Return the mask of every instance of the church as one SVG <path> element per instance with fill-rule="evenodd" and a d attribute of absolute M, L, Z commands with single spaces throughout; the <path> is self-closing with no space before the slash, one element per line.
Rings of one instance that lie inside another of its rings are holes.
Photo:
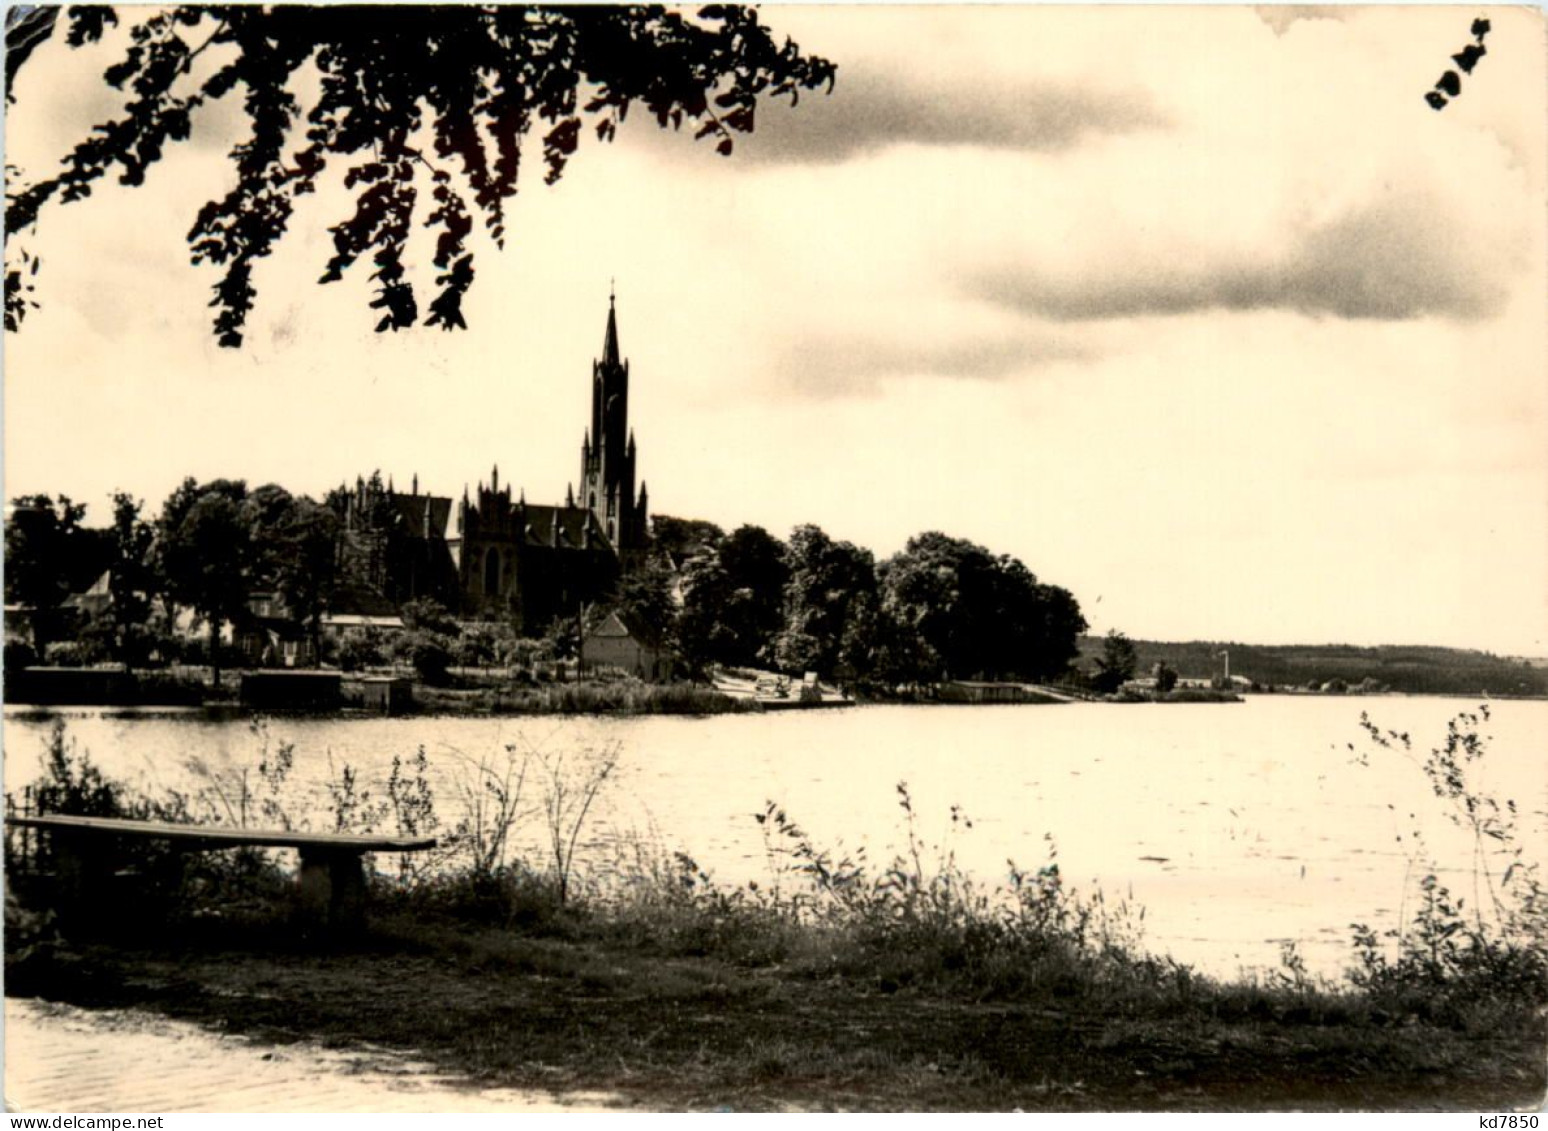
<path fill-rule="evenodd" d="M 417 475 L 408 494 L 359 478 L 353 491 L 335 492 L 342 505 L 345 573 L 363 581 L 392 607 L 420 597 L 434 598 L 465 618 L 513 621 L 523 634 L 541 633 L 557 618 L 576 616 L 582 606 L 605 596 L 623 572 L 640 560 L 648 545 L 648 492 L 642 482 L 636 491 L 637 444 L 628 423 L 630 366 L 620 351 L 615 299 L 610 300 L 601 358 L 592 365 L 590 420 L 581 443 L 579 489 L 572 483 L 562 505 L 528 503 L 525 494 L 501 483 L 497 465 L 473 493 L 465 489 L 455 508 L 455 534 L 447 535 L 452 499 L 420 493 Z"/>

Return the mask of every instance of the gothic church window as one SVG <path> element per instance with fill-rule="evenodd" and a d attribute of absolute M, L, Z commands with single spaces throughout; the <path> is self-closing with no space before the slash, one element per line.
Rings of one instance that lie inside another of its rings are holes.
<path fill-rule="evenodd" d="M 499 595 L 501 565 L 498 549 L 490 548 L 486 554 L 484 566 L 484 594 L 490 596 L 495 596 Z"/>

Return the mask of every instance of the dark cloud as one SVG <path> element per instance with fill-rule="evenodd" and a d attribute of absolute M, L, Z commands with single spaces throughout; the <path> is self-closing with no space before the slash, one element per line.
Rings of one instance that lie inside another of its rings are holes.
<path fill-rule="evenodd" d="M 975 80 L 956 85 L 928 78 L 881 75 L 857 68 L 842 68 L 832 95 L 806 95 L 794 109 L 782 101 L 764 102 L 759 108 L 754 135 L 736 141 L 743 160 L 800 163 L 831 163 L 896 145 L 912 144 L 942 147 L 971 146 L 1043 152 L 1067 150 L 1095 135 L 1126 133 L 1162 127 L 1167 123 L 1143 91 L 1105 90 L 1064 83 L 1029 81 L 1011 84 Z"/>
<path fill-rule="evenodd" d="M 1238 310 L 1279 309 L 1351 319 L 1397 321 L 1432 315 L 1471 320 L 1496 314 L 1505 304 L 1510 264 L 1492 248 L 1477 247 L 1417 199 L 1367 206 L 1307 232 L 1284 253 L 1272 256 L 1245 248 L 1233 256 L 1147 263 L 1144 247 L 1136 245 L 1132 259 L 1057 278 L 1033 266 L 1002 265 L 976 273 L 966 288 L 978 298 L 1046 319 L 1072 321 L 1172 315 L 1212 309 Z"/>
<path fill-rule="evenodd" d="M 858 336 L 848 337 L 818 337 L 787 349 L 777 365 L 784 391 L 823 399 L 872 395 L 886 378 L 920 376 L 954 380 L 999 381 L 1038 365 L 1081 358 L 1085 353 L 1069 343 L 1050 337 L 983 338 L 916 346 Z"/>

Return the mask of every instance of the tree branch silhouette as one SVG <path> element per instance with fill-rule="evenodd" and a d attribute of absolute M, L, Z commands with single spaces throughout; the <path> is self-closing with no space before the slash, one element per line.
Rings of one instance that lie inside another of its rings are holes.
<path fill-rule="evenodd" d="M 212 300 L 215 334 L 221 346 L 239 347 L 256 297 L 253 270 L 286 234 L 299 197 L 313 193 L 329 170 L 339 165 L 354 211 L 330 228 L 335 249 L 319 282 L 335 282 L 361 258 L 370 258 L 378 332 L 424 325 L 466 329 L 462 303 L 476 276 L 471 236 L 477 219 L 497 248 L 507 239 L 507 203 L 518 191 L 524 143 L 540 144 L 546 183 L 555 183 L 580 146 L 583 123 L 592 123 L 599 141 L 610 141 L 635 102 L 673 131 L 688 123 L 721 154 L 731 154 L 734 134 L 752 132 L 759 97 L 798 99 L 801 89 L 833 88 L 835 65 L 775 39 L 750 7 L 709 4 L 691 17 L 664 7 L 276 6 L 180 6 L 134 17 L 122 58 L 104 70 L 104 81 L 127 94 L 121 113 L 75 145 L 55 175 L 23 186 L 8 167 L 6 328 L 16 330 L 34 302 L 27 295 L 36 263 L 13 239 L 34 228 L 42 210 L 90 197 L 94 184 L 112 172 L 123 185 L 140 185 L 169 145 L 190 139 L 198 109 L 239 92 L 249 134 L 229 151 L 236 184 L 225 196 L 202 206 L 188 234 L 192 262 L 220 269 Z M 432 203 L 418 226 L 434 232 L 434 291 L 423 318 L 409 268 L 416 220 L 425 194 Z M 111 6 L 64 8 L 71 48 L 98 42 L 120 17 Z M 64 19 L 17 21 L 27 52 L 7 62 L 8 98 L 15 69 Z M 428 142 L 440 163 L 427 161 L 420 142 Z"/>

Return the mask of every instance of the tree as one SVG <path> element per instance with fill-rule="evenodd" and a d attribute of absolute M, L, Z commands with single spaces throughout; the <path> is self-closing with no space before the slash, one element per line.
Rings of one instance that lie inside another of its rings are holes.
<path fill-rule="evenodd" d="M 838 663 L 833 674 L 844 682 L 876 692 L 891 693 L 904 686 L 912 686 L 929 679 L 939 670 L 939 658 L 918 633 L 900 622 L 895 611 L 879 593 L 862 593 L 854 602 L 847 617 Z"/>
<path fill-rule="evenodd" d="M 717 525 L 708 521 L 685 519 L 662 515 L 654 515 L 651 520 L 651 541 L 653 551 L 664 556 L 675 564 L 679 564 L 706 547 L 717 547 L 725 538 L 723 530 Z"/>
<path fill-rule="evenodd" d="M 425 632 L 450 638 L 457 636 L 460 630 L 458 624 L 445 607 L 432 598 L 423 597 L 408 601 L 400 607 L 400 616 L 407 630 Z"/>
<path fill-rule="evenodd" d="M 690 673 L 701 673 L 709 664 L 726 661 L 734 647 L 734 637 L 720 614 L 730 600 L 731 584 L 716 548 L 711 545 L 701 545 L 698 550 L 683 563 L 681 569 L 681 591 L 682 605 L 677 618 L 677 640 L 682 659 Z"/>
<path fill-rule="evenodd" d="M 160 511 L 153 523 L 154 537 L 150 555 L 151 583 L 162 603 L 163 630 L 169 636 L 176 635 L 179 598 L 171 579 L 178 565 L 173 560 L 177 552 L 175 533 L 201 492 L 197 481 L 191 477 L 186 477 L 163 503 Z"/>
<path fill-rule="evenodd" d="M 1089 627 L 1074 596 L 1062 587 L 1043 584 L 1039 586 L 1043 631 L 1034 653 L 1032 674 L 1034 678 L 1053 680 L 1061 676 L 1069 669 L 1079 650 L 1078 639 Z"/>
<path fill-rule="evenodd" d="M 832 88 L 836 67 L 787 41 L 780 47 L 752 8 L 710 4 L 692 18 L 659 6 L 432 6 L 183 6 L 134 14 L 123 57 L 103 72 L 109 86 L 129 92 L 120 114 L 75 146 L 56 175 L 7 193 L 7 233 L 30 229 L 44 206 L 89 197 L 95 182 L 113 170 L 123 184 L 140 185 L 168 145 L 191 139 L 200 109 L 240 91 L 250 135 L 230 150 L 236 176 L 230 193 L 203 206 L 188 235 L 194 263 L 216 266 L 214 331 L 221 346 L 238 347 L 255 298 L 254 268 L 286 233 L 298 199 L 335 177 L 353 197 L 354 211 L 331 227 L 334 249 L 320 282 L 335 282 L 363 256 L 371 260 L 377 332 L 416 325 L 466 328 L 461 301 L 474 280 L 474 253 L 468 242 L 478 216 L 497 247 L 505 244 L 506 204 L 516 193 L 525 137 L 539 132 L 547 182 L 557 182 L 589 123 L 600 140 L 609 141 L 637 102 L 664 128 L 688 125 L 729 156 L 735 134 L 751 132 L 760 95 L 798 100 L 800 89 Z M 408 252 L 416 209 L 427 194 L 431 205 L 421 224 L 434 232 L 434 294 L 422 318 Z M 67 8 L 70 47 L 98 42 L 120 18 L 112 6 Z M 23 318 L 33 262 L 8 244 L 6 323 Z M 32 25 L 27 51 L 46 33 Z"/>
<path fill-rule="evenodd" d="M 28 607 L 34 649 L 40 659 L 54 633 L 57 610 L 86 570 L 94 573 L 99 567 L 92 552 L 93 536 L 81 526 L 87 508 L 62 495 L 56 500 L 46 494 L 14 498 L 5 530 L 4 588 L 6 601 Z"/>
<path fill-rule="evenodd" d="M 1087 627 L 1072 596 L 1061 588 L 1043 585 L 1021 561 L 1009 555 L 996 556 L 981 545 L 929 531 L 910 539 L 904 550 L 885 563 L 881 570 L 885 607 L 900 627 L 919 636 L 921 644 L 910 662 L 932 664 L 934 673 L 921 671 L 918 677 L 937 676 L 1048 679 L 1062 672 L 1076 652 L 1076 637 Z"/>
<path fill-rule="evenodd" d="M 112 630 L 113 649 L 117 658 L 129 667 L 144 659 L 149 650 L 146 627 L 150 611 L 149 595 L 151 588 L 150 554 L 154 536 L 152 526 L 141 517 L 143 502 L 120 490 L 113 494 L 113 560 L 109 570 L 110 607 L 108 613 Z"/>
<path fill-rule="evenodd" d="M 274 585 L 283 599 L 288 615 L 297 623 L 306 626 L 314 658 L 322 655 L 321 619 L 337 587 L 340 528 L 339 520 L 331 509 L 306 496 L 291 499 L 272 535 L 268 550 L 274 554 L 269 567 Z"/>
<path fill-rule="evenodd" d="M 714 542 L 702 541 L 682 566 L 682 609 L 679 620 L 679 636 L 685 660 L 694 671 L 711 662 L 735 665 L 751 665 L 774 660 L 774 643 L 783 625 L 785 587 L 789 577 L 785 546 L 761 527 L 745 525 Z"/>
<path fill-rule="evenodd" d="M 1157 661 L 1153 666 L 1153 674 L 1156 690 L 1162 693 L 1166 693 L 1175 689 L 1179 676 L 1176 670 L 1163 661 Z"/>
<path fill-rule="evenodd" d="M 731 636 L 732 663 L 753 664 L 770 658 L 772 643 L 782 627 L 784 592 L 790 573 L 785 557 L 785 545 L 761 527 L 745 524 L 731 533 L 716 551 L 730 589 L 722 616 Z"/>
<path fill-rule="evenodd" d="M 608 596 L 596 612 L 618 611 L 647 626 L 663 641 L 675 640 L 677 611 L 673 595 L 673 573 L 662 556 L 652 552 L 640 563 L 620 576 Z"/>
<path fill-rule="evenodd" d="M 168 498 L 158 523 L 158 537 L 163 540 L 158 557 L 171 598 L 192 607 L 206 624 L 209 635 L 209 657 L 216 686 L 221 683 L 220 626 L 227 620 L 241 616 L 246 609 L 253 569 L 250 515 L 243 513 L 247 492 L 244 481 L 216 480 L 204 485 L 193 485 L 189 479 Z"/>
<path fill-rule="evenodd" d="M 1115 629 L 1109 631 L 1104 640 L 1102 653 L 1095 661 L 1097 670 L 1092 681 L 1094 687 L 1101 692 L 1110 694 L 1116 691 L 1124 682 L 1133 677 L 1137 663 L 1137 653 L 1132 641 L 1124 634 Z"/>
<path fill-rule="evenodd" d="M 836 542 L 815 525 L 802 525 L 793 530 L 785 552 L 789 575 L 784 598 L 784 628 L 773 643 L 773 654 L 780 667 L 787 671 L 814 671 L 825 677 L 832 676 L 841 662 L 843 645 L 851 617 L 861 615 L 863 596 L 875 593 L 877 583 L 874 559 L 870 552 L 845 541 Z"/>

